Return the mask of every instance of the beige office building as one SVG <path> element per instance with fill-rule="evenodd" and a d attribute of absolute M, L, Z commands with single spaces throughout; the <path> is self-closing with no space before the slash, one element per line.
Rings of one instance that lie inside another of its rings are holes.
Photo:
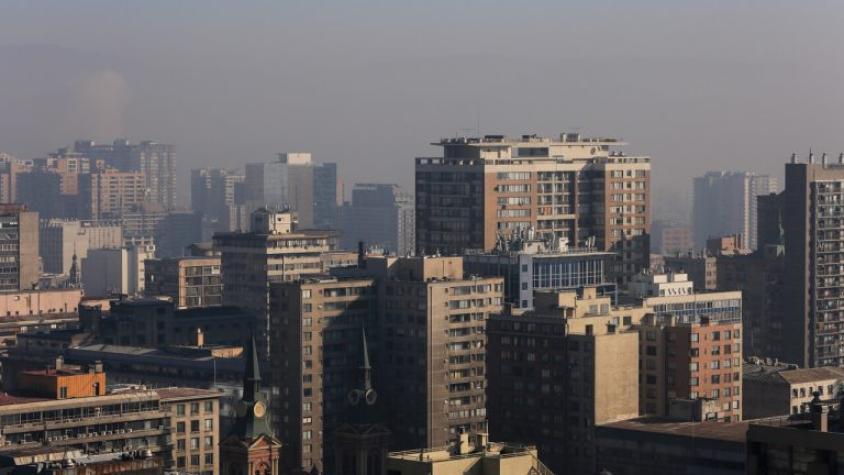
<path fill-rule="evenodd" d="M 416 158 L 416 251 L 422 253 L 460 253 L 467 249 L 492 250 L 500 236 L 506 239 L 516 230 L 532 227 L 541 235 L 553 234 L 578 247 L 592 240 L 599 250 L 616 252 L 620 257 L 613 269 L 616 277 L 622 280 L 649 266 L 650 198 L 650 158 L 628 156 L 614 149 L 624 144 L 614 139 L 582 137 L 578 134 L 561 134 L 558 140 L 526 134 L 520 138 L 490 135 L 479 138 L 444 139 L 432 145 L 443 147 L 443 157 Z"/>

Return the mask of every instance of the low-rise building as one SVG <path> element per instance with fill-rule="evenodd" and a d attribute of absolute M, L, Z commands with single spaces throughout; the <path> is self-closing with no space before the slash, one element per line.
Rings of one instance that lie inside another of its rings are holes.
<path fill-rule="evenodd" d="M 217 447 L 219 440 L 219 391 L 176 387 L 153 390 L 139 386 L 106 392 L 106 375 L 100 362 L 86 369 L 64 365 L 63 358 L 58 357 L 55 366 L 43 370 L 25 371 L 18 375 L 16 394 L 0 394 L 0 451 L 1 463 L 19 465 L 27 460 L 15 458 L 41 451 L 61 449 L 67 451 L 80 450 L 87 454 L 141 453 L 145 457 L 160 457 L 168 469 L 210 475 L 219 475 L 219 458 Z"/>
<path fill-rule="evenodd" d="M 614 475 L 637 475 L 641 474 L 662 475 L 687 475 L 703 473 L 725 475 L 741 475 L 745 473 L 745 453 L 748 422 L 704 423 L 646 417 L 601 425 L 596 428 L 596 437 L 598 469 Z"/>
<path fill-rule="evenodd" d="M 832 475 L 840 473 L 844 452 L 844 426 L 842 420 L 840 406 L 837 410 L 834 404 L 815 398 L 810 404 L 809 413 L 750 421 L 747 435 L 747 458 L 746 475 Z"/>
<path fill-rule="evenodd" d="M 771 359 L 750 358 L 743 366 L 743 402 L 746 419 L 766 418 L 785 415 L 807 413 L 814 393 L 818 392 L 820 397 L 826 399 L 834 399 L 841 396 L 844 382 L 844 369 L 833 367 L 799 368 L 793 364 L 783 364 Z"/>
<path fill-rule="evenodd" d="M 193 346 L 218 345 L 241 346 L 249 337 L 254 327 L 254 317 L 239 308 L 227 306 L 177 309 L 174 303 L 158 299 L 131 299 L 113 302 L 105 312 L 99 305 L 80 305 L 80 315 L 81 331 L 95 334 L 97 342 L 125 346 L 171 346 L 180 345 Z"/>
<path fill-rule="evenodd" d="M 536 448 L 531 446 L 506 443 L 488 442 L 486 434 L 470 434 L 463 433 L 453 445 L 446 447 L 413 450 L 389 453 L 386 462 L 386 473 L 390 475 L 461 475 L 470 473 L 474 475 L 496 475 L 500 474 L 517 475 L 552 474 L 539 459 Z"/>

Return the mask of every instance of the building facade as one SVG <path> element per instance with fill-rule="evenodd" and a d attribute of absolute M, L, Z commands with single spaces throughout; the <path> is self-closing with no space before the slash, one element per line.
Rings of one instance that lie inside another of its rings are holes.
<path fill-rule="evenodd" d="M 321 255 L 335 248 L 336 238 L 333 232 L 327 231 L 297 230 L 296 217 L 293 212 L 275 212 L 262 208 L 252 213 L 251 232 L 239 233 L 217 233 L 214 238 L 214 246 L 221 251 L 221 269 L 223 281 L 223 301 L 225 305 L 240 306 L 257 316 L 259 326 L 256 336 L 261 354 L 266 356 L 270 350 L 270 307 L 270 283 L 277 281 L 291 281 L 305 276 L 324 273 Z"/>
<path fill-rule="evenodd" d="M 819 162 L 811 155 L 807 162 L 797 162 L 796 156 L 785 166 L 786 186 L 782 197 L 785 252 L 785 308 L 788 318 L 783 319 L 783 345 L 780 359 L 807 367 L 844 365 L 844 341 L 841 337 L 840 327 L 844 319 L 844 280 L 839 276 L 844 260 L 844 235 L 840 232 L 842 206 L 841 202 L 844 195 L 844 163 L 830 163 L 824 158 Z"/>
<path fill-rule="evenodd" d="M 348 391 L 357 385 L 362 348 L 358 345 L 362 328 L 376 329 L 377 292 L 374 280 L 369 278 L 355 279 L 340 279 L 329 277 L 311 277 L 292 282 L 280 282 L 271 284 L 271 303 L 273 347 L 281 349 L 276 355 L 280 362 L 272 368 L 272 382 L 280 388 L 279 400 L 274 403 L 279 437 L 286 442 L 281 461 L 287 472 L 309 472 L 314 468 L 320 473 L 337 473 L 333 463 L 334 432 L 344 420 Z"/>
<path fill-rule="evenodd" d="M 44 273 L 68 275 L 76 255 L 78 261 L 87 257 L 89 250 L 108 248 L 120 248 L 123 244 L 122 228 L 116 224 L 71 220 L 42 220 L 40 228 L 39 250 L 42 261 Z"/>
<path fill-rule="evenodd" d="M 222 279 L 220 270 L 221 262 L 220 257 L 186 257 L 182 258 L 154 259 L 145 261 L 145 294 L 150 297 L 163 296 L 170 297 L 179 308 L 205 307 L 222 305 Z"/>
<path fill-rule="evenodd" d="M 757 224 L 758 218 L 756 202 L 758 197 L 779 191 L 779 185 L 776 177 L 744 172 L 736 172 L 716 171 L 694 178 L 693 228 L 695 245 L 701 249 L 709 237 L 733 234 L 742 234 L 747 242 L 750 249 L 754 250 L 758 247 L 757 236 Z"/>
<path fill-rule="evenodd" d="M 87 295 L 109 297 L 116 294 L 134 296 L 143 294 L 145 282 L 145 269 L 146 261 L 154 257 L 154 245 L 138 245 L 113 249 L 98 249 L 89 251 L 87 257 L 81 261 L 82 286 Z"/>
<path fill-rule="evenodd" d="M 415 212 L 412 196 L 402 190 L 398 185 L 386 184 L 356 184 L 352 191 L 352 200 L 342 208 L 339 228 L 342 233 L 342 247 L 346 249 L 355 249 L 360 241 L 369 246 L 375 246 L 400 256 L 411 255 L 414 251 L 415 228 L 414 219 Z"/>
<path fill-rule="evenodd" d="M 23 290 L 32 290 L 39 280 L 41 271 L 38 253 L 39 245 L 39 220 L 38 213 L 26 210 L 25 206 L 17 205 L 1 205 L 0 210 L 0 292 L 15 292 Z"/>
<path fill-rule="evenodd" d="M 467 249 L 491 250 L 500 236 L 508 237 L 516 230 L 532 227 L 542 235 L 554 235 L 578 247 L 592 241 L 599 250 L 615 252 L 619 256 L 612 273 L 621 281 L 649 265 L 650 199 L 650 158 L 632 157 L 610 149 L 624 144 L 612 139 L 588 139 L 576 134 L 562 134 L 558 140 L 526 135 L 518 139 L 489 135 L 482 138 L 444 139 L 434 144 L 443 148 L 443 157 L 416 159 L 416 251 L 422 253 L 461 253 Z"/>

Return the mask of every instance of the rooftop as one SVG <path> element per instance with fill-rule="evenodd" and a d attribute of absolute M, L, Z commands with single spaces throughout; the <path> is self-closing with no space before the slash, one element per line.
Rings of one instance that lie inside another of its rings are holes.
<path fill-rule="evenodd" d="M 534 144 L 557 145 L 614 145 L 618 146 L 627 144 L 614 138 L 598 137 L 591 138 L 582 136 L 578 133 L 567 133 L 563 132 L 556 138 L 543 137 L 536 134 L 524 134 L 519 137 L 510 137 L 503 135 L 485 135 L 481 137 L 466 137 L 444 138 L 437 142 L 431 144 L 440 146 L 449 145 L 481 145 L 486 146 L 497 144 L 501 146 Z"/>
<path fill-rule="evenodd" d="M 688 422 L 656 417 L 644 417 L 640 418 L 606 424 L 598 427 L 604 428 L 643 432 L 699 439 L 705 439 L 744 443 L 749 425 L 748 421 L 727 423 L 715 422 Z"/>
<path fill-rule="evenodd" d="M 844 369 L 832 367 L 800 368 L 794 364 L 783 363 L 776 360 L 755 358 L 749 358 L 743 365 L 743 378 L 758 381 L 784 381 L 790 384 L 802 384 L 821 380 L 838 379 L 844 379 Z"/>
<path fill-rule="evenodd" d="M 162 400 L 177 399 L 200 398 L 219 397 L 222 393 L 218 390 L 181 387 L 171 387 L 167 388 L 160 388 L 156 390 Z"/>

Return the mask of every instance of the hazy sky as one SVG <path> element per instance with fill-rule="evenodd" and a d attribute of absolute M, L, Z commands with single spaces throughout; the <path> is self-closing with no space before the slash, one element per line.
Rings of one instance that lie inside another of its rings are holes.
<path fill-rule="evenodd" d="M 0 0 L 0 150 L 24 157 L 41 156 L 82 136 L 109 141 L 115 136 L 175 143 L 182 172 L 197 166 L 237 166 L 285 151 L 312 151 L 318 160 L 339 162 L 347 181 L 412 181 L 412 157 L 439 153 L 429 141 L 474 131 L 479 117 L 481 133 L 557 133 L 562 130 L 621 137 L 629 142 L 628 152 L 652 155 L 659 209 L 681 201 L 693 174 L 724 167 L 780 174 L 791 151 L 844 152 L 844 2 L 838 1 L 534 1 L 266 1 Z"/>

